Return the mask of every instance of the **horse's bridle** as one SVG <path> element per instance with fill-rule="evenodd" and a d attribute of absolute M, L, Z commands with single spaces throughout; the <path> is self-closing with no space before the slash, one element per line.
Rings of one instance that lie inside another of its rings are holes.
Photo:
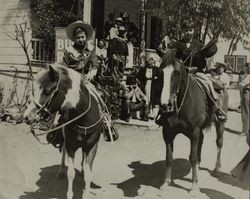
<path fill-rule="evenodd" d="M 180 82 L 179 82 L 177 90 L 174 95 L 174 104 L 177 115 L 179 115 L 179 113 L 184 103 L 186 96 L 189 85 L 189 78 L 190 78 L 188 74 L 187 77 L 188 75 L 187 79 L 187 83 L 184 94 L 183 96 L 180 104 L 178 108 L 177 102 L 178 98 L 177 100 L 178 97 L 177 96 L 180 90 L 181 82 L 181 81 L 183 78 L 183 68 L 181 71 L 181 75 Z M 182 67 L 186 66 L 184 65 L 186 61 L 187 61 L 190 56 L 191 56 L 191 60 L 192 58 L 192 54 L 190 53 L 183 63 L 183 66 Z M 191 62 L 190 61 L 190 65 L 189 67 L 191 66 Z"/>
<path fill-rule="evenodd" d="M 36 111 L 36 115 L 35 116 L 39 114 L 40 112 L 41 114 L 43 110 L 45 112 L 51 117 L 53 115 L 49 109 L 47 108 L 50 104 L 55 95 L 58 91 L 59 90 L 59 86 L 61 79 L 61 73 L 59 73 L 59 79 L 56 86 L 56 89 L 52 92 L 44 103 L 44 104 L 39 103 L 36 99 L 35 101 L 35 97 L 33 95 L 33 100 L 32 100 L 34 104 L 38 107 L 40 108 Z"/>
<path fill-rule="evenodd" d="M 45 144 L 46 143 L 42 143 L 38 137 L 49 133 L 51 132 L 55 132 L 58 130 L 63 128 L 79 119 L 88 113 L 91 107 L 91 95 L 89 91 L 88 93 L 88 106 L 86 110 L 82 113 L 81 114 L 65 123 L 51 129 L 43 132 L 41 133 L 36 133 L 32 132 L 32 133 L 35 137 L 41 144 Z M 61 78 L 61 74 L 59 72 L 59 79 L 56 88 L 50 95 L 43 105 L 33 99 L 33 103 L 40 108 L 39 109 L 38 111 L 37 111 L 35 116 L 44 111 L 50 115 L 51 117 L 52 115 L 52 114 L 48 109 L 47 107 L 52 100 L 56 93 L 59 89 L 59 86 Z M 82 134 L 86 134 L 87 130 L 95 126 L 101 122 L 105 115 L 106 114 L 102 114 L 98 120 L 94 123 L 88 126 L 81 126 L 79 125 L 77 126 L 84 130 L 84 133 Z"/>

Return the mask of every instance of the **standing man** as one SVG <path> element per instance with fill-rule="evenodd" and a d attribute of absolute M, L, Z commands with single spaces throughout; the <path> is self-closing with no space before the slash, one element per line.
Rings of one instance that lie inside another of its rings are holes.
<path fill-rule="evenodd" d="M 124 69 L 126 65 L 126 61 L 128 54 L 128 48 L 127 43 L 126 30 L 124 26 L 122 25 L 123 23 L 122 18 L 118 17 L 115 21 L 115 26 L 110 29 L 110 40 L 108 49 L 109 65 L 111 67 L 112 75 L 114 79 L 116 82 L 120 82 L 123 77 Z"/>
<path fill-rule="evenodd" d="M 110 38 L 109 37 L 110 30 L 113 26 L 114 28 L 115 23 L 114 18 L 115 20 L 115 14 L 113 13 L 109 13 L 108 16 L 109 20 L 108 18 L 108 21 L 105 22 L 104 27 L 104 38 L 108 40 L 108 42 Z"/>
<path fill-rule="evenodd" d="M 217 74 L 217 75 L 216 79 L 220 80 L 223 84 L 226 87 L 224 88 L 229 88 L 230 86 L 230 77 L 226 72 L 226 64 L 218 62 L 215 65 L 216 70 Z"/>
<path fill-rule="evenodd" d="M 250 113 L 249 115 L 250 97 L 249 93 L 250 91 L 250 63 L 246 63 L 246 67 L 245 68 L 246 72 L 244 76 L 243 74 L 242 77 L 240 80 L 239 85 L 241 100 L 241 107 L 242 125 L 242 135 L 248 135 L 249 137 L 249 130 L 250 132 L 249 125 L 249 119 Z"/>
<path fill-rule="evenodd" d="M 129 14 L 125 12 L 122 15 L 122 17 L 123 23 L 127 31 L 127 37 L 129 42 L 132 42 L 133 45 L 137 47 L 139 46 L 139 31 L 135 24 L 134 23 L 130 21 L 129 16 Z"/>
<path fill-rule="evenodd" d="M 159 106 L 160 102 L 160 89 L 158 85 L 159 85 L 159 68 L 155 66 L 155 61 L 152 57 L 145 60 L 145 66 L 140 68 L 138 73 L 137 76 L 139 81 L 141 85 L 142 91 L 144 92 L 148 99 L 150 106 L 150 110 L 152 110 L 158 106 Z"/>

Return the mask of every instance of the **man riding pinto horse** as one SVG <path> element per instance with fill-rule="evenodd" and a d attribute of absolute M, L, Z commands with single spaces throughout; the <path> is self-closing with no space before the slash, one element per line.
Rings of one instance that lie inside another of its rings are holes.
<path fill-rule="evenodd" d="M 66 33 L 69 39 L 73 41 L 72 47 L 64 51 L 63 64 L 70 68 L 75 70 L 83 75 L 83 81 L 85 81 L 87 86 L 89 90 L 92 94 L 97 100 L 100 104 L 100 108 L 102 112 L 106 112 L 109 116 L 109 112 L 106 105 L 101 97 L 108 97 L 106 91 L 100 86 L 98 86 L 98 90 L 92 83 L 97 74 L 98 69 L 99 67 L 98 58 L 96 54 L 93 49 L 94 49 L 92 42 L 93 30 L 92 26 L 82 21 L 77 21 L 68 25 L 66 29 Z M 112 128 L 104 128 L 105 129 L 110 131 L 110 129 L 113 131 L 109 132 L 103 131 L 106 133 L 105 138 L 109 140 L 111 139 L 116 140 L 118 137 L 118 133 Z M 106 118 L 106 126 L 112 126 L 111 122 L 109 118 Z M 113 138 L 108 137 L 108 135 L 112 135 Z"/>
<path fill-rule="evenodd" d="M 162 62 L 160 67 L 162 72 L 161 76 L 162 82 L 160 83 L 162 88 L 161 101 L 161 108 L 156 119 L 156 123 L 159 125 L 163 125 L 163 119 L 162 115 L 166 112 L 173 111 L 174 107 L 174 96 L 171 95 L 169 96 L 165 94 L 168 89 L 164 88 L 164 78 L 171 78 L 171 73 L 166 71 L 164 72 L 166 64 L 170 63 L 176 66 L 184 65 L 188 67 L 186 68 L 193 73 L 194 73 L 198 84 L 203 88 L 207 95 L 209 99 L 214 105 L 214 109 L 215 115 L 217 120 L 223 121 L 227 119 L 226 113 L 222 110 L 217 101 L 219 97 L 213 86 L 214 84 L 218 85 L 218 81 L 213 81 L 213 79 L 208 77 L 204 72 L 206 68 L 206 59 L 214 55 L 217 51 L 217 47 L 216 45 L 217 39 L 212 39 L 207 45 L 202 48 L 195 45 L 195 47 L 187 49 L 182 43 L 178 42 L 173 45 L 172 53 L 167 53 L 162 56 Z M 218 86 L 223 90 L 222 84 Z"/>

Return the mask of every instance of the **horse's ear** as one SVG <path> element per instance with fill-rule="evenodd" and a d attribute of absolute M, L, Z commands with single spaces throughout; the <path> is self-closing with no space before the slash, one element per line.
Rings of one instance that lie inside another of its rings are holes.
<path fill-rule="evenodd" d="M 50 65 L 49 66 L 49 76 L 52 81 L 56 81 L 58 79 L 59 75 L 57 71 Z"/>

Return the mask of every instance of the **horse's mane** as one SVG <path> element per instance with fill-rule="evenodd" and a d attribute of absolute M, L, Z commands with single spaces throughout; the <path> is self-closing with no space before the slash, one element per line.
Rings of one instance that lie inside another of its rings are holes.
<path fill-rule="evenodd" d="M 163 68 L 170 65 L 174 65 L 175 63 L 176 58 L 175 57 L 175 50 L 173 49 L 169 49 L 162 57 L 162 61 L 160 65 L 160 68 Z"/>
<path fill-rule="evenodd" d="M 35 77 L 36 82 L 43 83 L 41 82 L 47 81 L 49 77 L 49 73 L 50 71 L 49 67 L 52 67 L 56 72 L 61 74 L 64 77 L 68 77 L 72 76 L 76 77 L 81 78 L 81 74 L 72 69 L 60 64 L 52 64 L 50 65 L 46 68 L 37 73 L 36 78 Z M 83 82 L 84 84 L 84 81 Z"/>

